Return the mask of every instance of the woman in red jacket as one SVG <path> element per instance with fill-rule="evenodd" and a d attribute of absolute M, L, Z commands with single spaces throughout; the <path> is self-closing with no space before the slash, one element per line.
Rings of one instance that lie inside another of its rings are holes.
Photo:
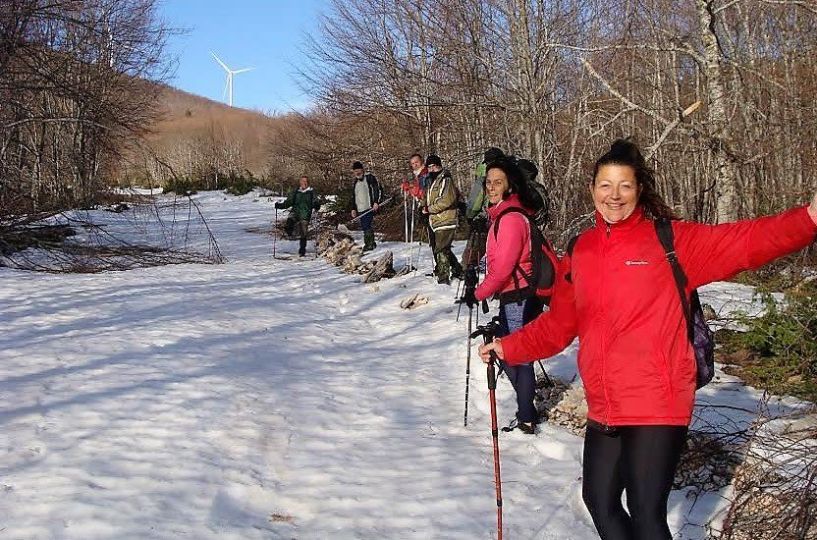
<path fill-rule="evenodd" d="M 666 520 L 666 504 L 692 413 L 696 383 L 696 364 L 673 274 L 651 220 L 673 215 L 656 191 L 654 178 L 635 144 L 619 140 L 597 161 L 590 190 L 596 210 L 596 226 L 577 237 L 571 252 L 561 261 L 549 311 L 516 333 L 479 348 L 482 359 L 487 362 L 491 351 L 511 366 L 557 354 L 579 336 L 578 364 L 588 402 L 588 427 L 585 440 L 583 466 L 583 498 L 602 539 L 671 539 Z M 707 283 L 727 279 L 744 270 L 754 268 L 810 245 L 817 234 L 817 194 L 809 207 L 799 207 L 773 216 L 714 226 L 680 221 L 672 222 L 677 257 L 688 278 L 688 292 Z M 621 494 L 627 492 L 627 512 L 621 504 Z"/>
<path fill-rule="evenodd" d="M 530 220 L 526 217 L 532 207 L 533 202 L 522 172 L 513 158 L 505 157 L 489 164 L 486 171 L 485 188 L 489 203 L 487 211 L 490 223 L 486 244 L 487 272 L 485 279 L 475 290 L 475 300 L 480 301 L 496 295 L 500 302 L 499 312 L 502 335 L 515 331 L 541 314 L 545 304 L 526 280 L 532 273 Z M 517 412 L 510 428 L 517 426 L 525 434 L 534 434 L 538 415 L 534 405 L 535 387 L 535 377 L 533 364 L 509 365 L 502 362 L 502 368 L 506 373 L 517 395 Z M 556 271 L 550 268 L 551 276 Z"/>

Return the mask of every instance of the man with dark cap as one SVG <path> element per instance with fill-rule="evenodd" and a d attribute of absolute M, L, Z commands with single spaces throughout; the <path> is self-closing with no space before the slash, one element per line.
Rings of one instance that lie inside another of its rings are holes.
<path fill-rule="evenodd" d="M 364 234 L 364 252 L 372 250 L 376 248 L 375 235 L 373 227 L 374 215 L 379 209 L 379 205 L 382 201 L 382 191 L 378 181 L 373 174 L 365 172 L 363 164 L 359 161 L 355 161 L 352 165 L 352 169 L 355 180 L 354 184 L 350 210 L 353 219 L 359 216 L 360 224 Z"/>
<path fill-rule="evenodd" d="M 487 165 L 505 156 L 504 152 L 500 148 L 492 147 L 484 152 L 483 161 L 475 167 L 473 182 L 469 195 L 466 211 L 466 218 L 470 229 L 468 241 L 463 253 L 462 264 L 466 268 L 478 266 L 480 260 L 485 253 L 485 249 L 487 238 L 487 216 L 485 210 L 487 203 L 484 186 Z"/>
<path fill-rule="evenodd" d="M 428 169 L 428 177 L 430 183 L 426 192 L 426 205 L 422 211 L 428 215 L 430 228 L 435 236 L 434 257 L 436 265 L 435 270 L 438 283 L 449 284 L 452 278 L 462 279 L 463 275 L 462 267 L 451 249 L 458 223 L 458 217 L 457 210 L 459 197 L 457 189 L 449 171 L 442 168 L 442 163 L 439 156 L 433 154 L 428 156 L 425 163 Z"/>

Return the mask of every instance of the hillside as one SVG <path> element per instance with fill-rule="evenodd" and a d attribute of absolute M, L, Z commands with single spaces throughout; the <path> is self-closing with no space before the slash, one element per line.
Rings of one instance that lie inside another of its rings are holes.
<path fill-rule="evenodd" d="M 171 165 L 176 173 L 182 176 L 200 176 L 216 169 L 225 174 L 232 172 L 243 174 L 248 170 L 256 177 L 268 176 L 269 156 L 268 146 L 275 119 L 260 112 L 233 107 L 165 85 L 161 94 L 161 114 L 159 119 L 150 129 L 151 133 L 146 138 L 149 146 L 161 160 Z M 147 171 L 157 180 L 166 180 L 165 175 L 160 169 L 148 166 Z M 143 155 L 137 162 L 146 162 Z"/>

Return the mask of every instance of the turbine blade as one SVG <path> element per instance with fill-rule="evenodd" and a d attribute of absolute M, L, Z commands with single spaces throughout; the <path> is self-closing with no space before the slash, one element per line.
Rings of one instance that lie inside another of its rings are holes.
<path fill-rule="evenodd" d="M 234 74 L 236 74 L 250 71 L 256 68 L 252 67 L 248 67 L 250 68 L 245 68 L 233 71 L 231 72 Z"/>
<path fill-rule="evenodd" d="M 222 68 L 229 72 L 230 70 L 225 63 L 220 60 L 215 54 L 215 53 L 211 51 L 211 54 L 216 61 L 222 66 Z"/>

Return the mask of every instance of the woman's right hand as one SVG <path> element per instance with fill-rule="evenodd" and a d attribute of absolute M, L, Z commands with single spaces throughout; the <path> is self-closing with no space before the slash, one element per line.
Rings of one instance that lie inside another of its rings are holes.
<path fill-rule="evenodd" d="M 808 209 L 810 216 L 816 225 L 817 223 L 817 193 L 815 193 L 814 197 L 811 204 Z"/>
<path fill-rule="evenodd" d="M 500 360 L 504 360 L 504 352 L 502 346 L 501 339 L 495 338 L 492 343 L 484 344 L 479 347 L 479 355 L 483 362 L 487 364 L 491 362 L 491 354 L 492 350 Z"/>

